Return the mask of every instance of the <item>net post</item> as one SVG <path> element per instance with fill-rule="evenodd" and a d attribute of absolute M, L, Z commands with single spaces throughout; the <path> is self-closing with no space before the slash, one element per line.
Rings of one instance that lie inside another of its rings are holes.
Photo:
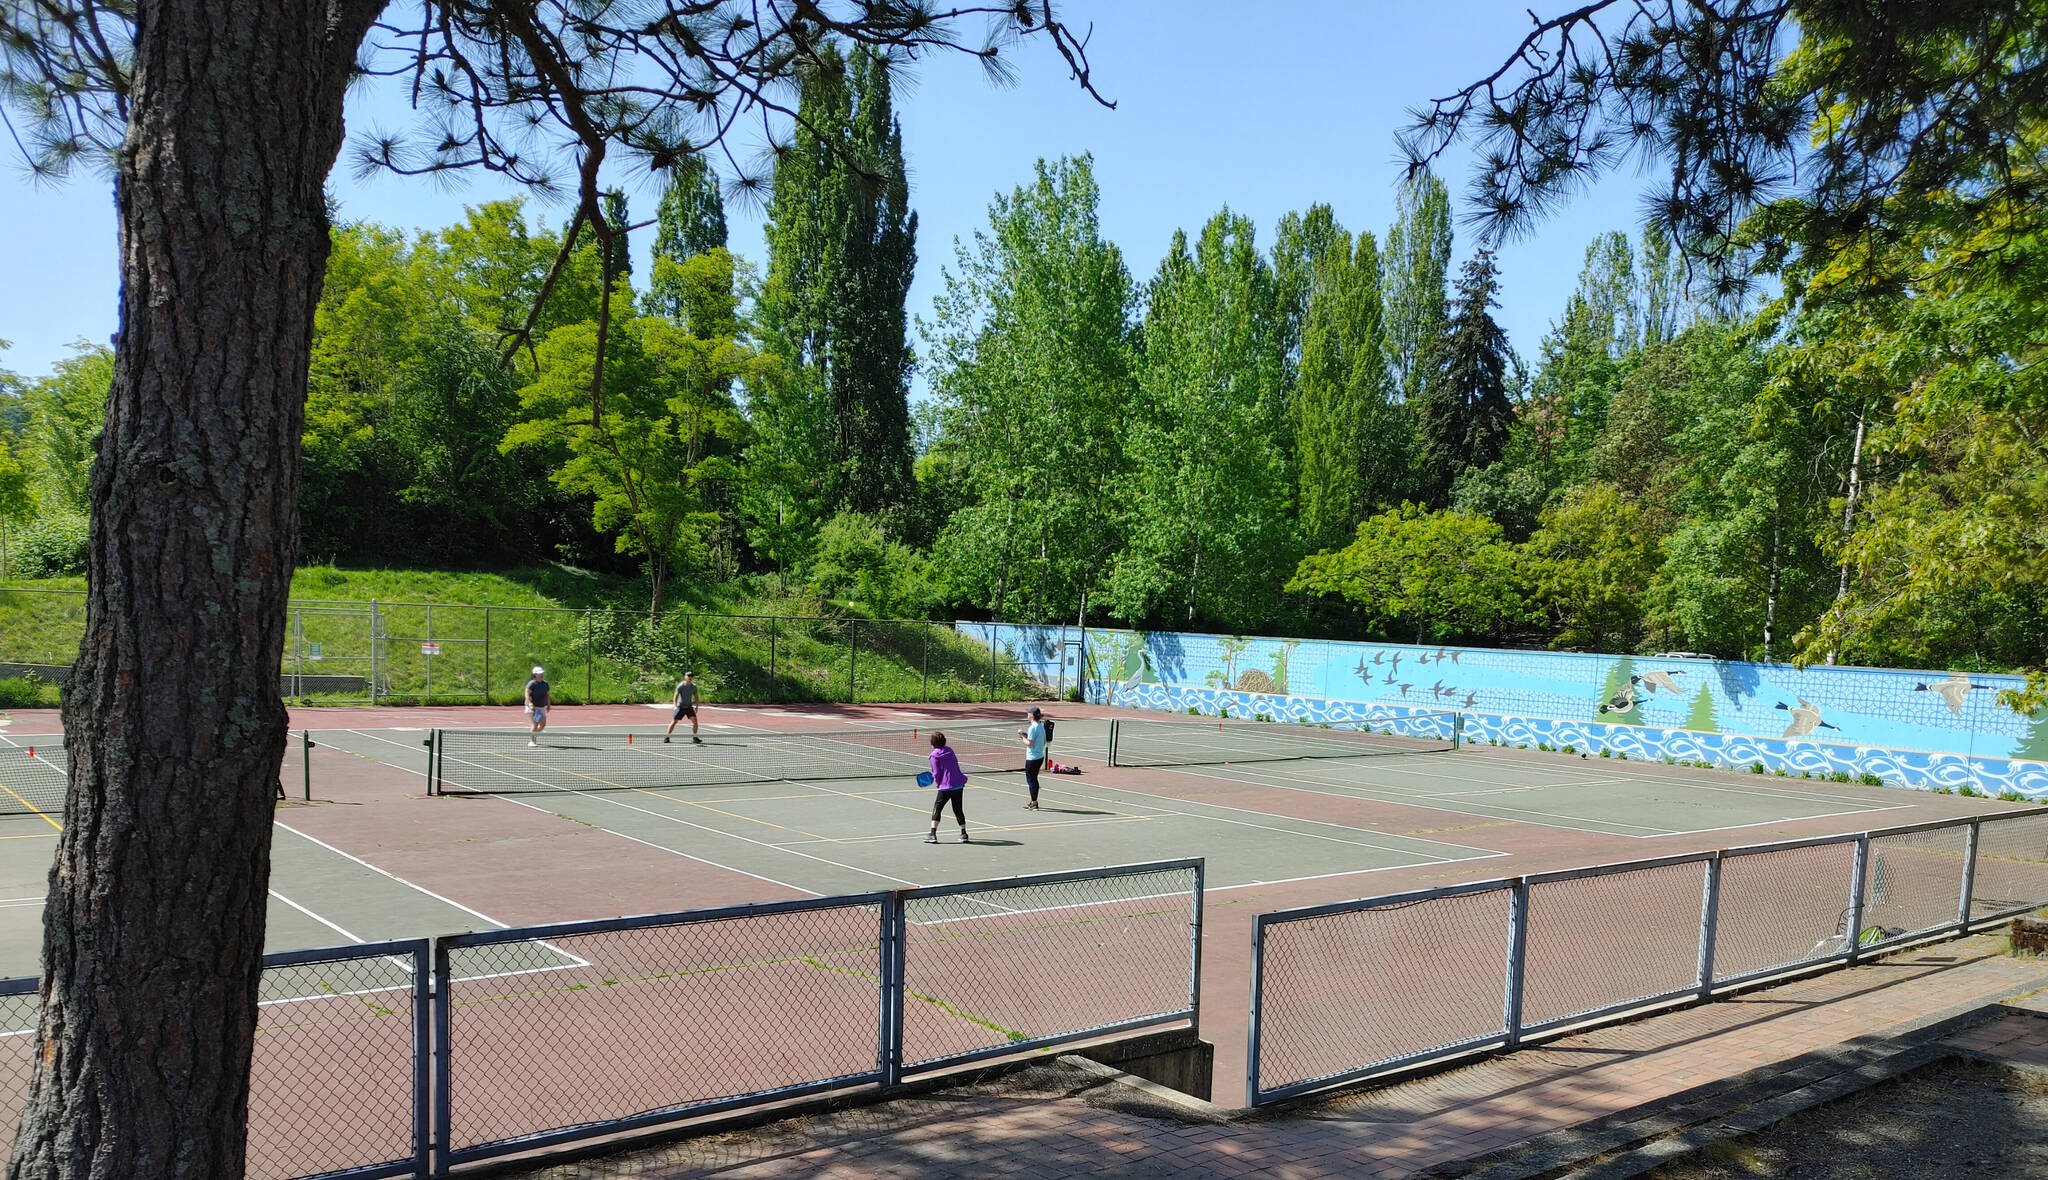
<path fill-rule="evenodd" d="M 484 609 L 483 628 L 482 676 L 482 698 L 485 705 L 493 704 L 490 689 L 491 607 L 487 606 Z"/>
<path fill-rule="evenodd" d="M 586 636 L 586 690 L 584 701 L 586 705 L 592 703 L 594 680 L 594 612 L 585 610 Z"/>
<path fill-rule="evenodd" d="M 310 802 L 312 798 L 311 791 L 311 769 L 310 765 L 311 753 L 314 744 L 311 739 L 309 730 L 302 730 L 302 746 L 303 800 Z"/>
<path fill-rule="evenodd" d="M 441 793 L 436 757 L 439 750 L 441 730 L 433 728 L 423 743 L 427 751 L 427 771 L 428 795 L 433 796 Z"/>
<path fill-rule="evenodd" d="M 1457 752 L 1461 749 L 1462 733 L 1464 726 L 1464 713 L 1455 710 L 1451 716 L 1451 752 Z"/>
<path fill-rule="evenodd" d="M 1106 755 L 1106 766 L 1113 767 L 1117 766 L 1118 741 L 1120 725 L 1120 721 L 1112 718 L 1109 724 L 1109 731 Z"/>

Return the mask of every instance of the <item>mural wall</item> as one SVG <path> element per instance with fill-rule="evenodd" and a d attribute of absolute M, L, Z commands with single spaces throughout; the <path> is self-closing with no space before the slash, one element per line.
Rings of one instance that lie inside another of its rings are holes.
<path fill-rule="evenodd" d="M 2025 718 L 1997 703 L 1998 691 L 2021 685 L 2018 676 L 1941 671 L 1771 665 L 1726 661 L 1090 629 L 1084 650 L 1087 700 L 1115 706 L 1330 722 L 1447 709 L 1465 714 L 1465 740 L 1595 751 L 1638 758 L 1819 775 L 1875 776 L 1895 785 L 2005 792 L 2048 799 L 2048 711 Z M 1034 628 L 999 628 L 998 643 L 1011 632 L 1030 647 Z"/>

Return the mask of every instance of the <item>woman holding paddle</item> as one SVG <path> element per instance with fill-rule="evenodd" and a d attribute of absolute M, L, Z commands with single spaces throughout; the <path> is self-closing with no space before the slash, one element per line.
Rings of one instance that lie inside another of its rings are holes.
<path fill-rule="evenodd" d="M 929 771 L 919 776 L 920 783 L 935 788 L 935 798 L 930 827 L 925 843 L 939 844 L 937 830 L 942 813 L 949 804 L 959 824 L 961 843 L 971 842 L 965 819 L 963 797 L 967 780 L 959 765 L 956 753 L 947 743 L 945 733 L 935 730 L 930 737 Z"/>

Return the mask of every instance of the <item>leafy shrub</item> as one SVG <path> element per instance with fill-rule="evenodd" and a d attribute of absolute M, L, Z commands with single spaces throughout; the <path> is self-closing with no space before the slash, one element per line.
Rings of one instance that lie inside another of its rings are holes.
<path fill-rule="evenodd" d="M 43 696 L 44 683 L 32 673 L 24 677 L 0 679 L 0 707 L 9 708 L 36 707 L 44 703 Z"/>
<path fill-rule="evenodd" d="M 51 577 L 82 574 L 85 570 L 89 537 L 87 521 L 84 516 L 65 513 L 39 517 L 15 535 L 10 554 L 10 575 L 24 578 Z"/>
<path fill-rule="evenodd" d="M 1879 776 L 1871 773 L 1863 773 L 1860 777 L 1858 781 L 1864 785 L 1869 786 L 1884 786 L 1884 780 Z"/>

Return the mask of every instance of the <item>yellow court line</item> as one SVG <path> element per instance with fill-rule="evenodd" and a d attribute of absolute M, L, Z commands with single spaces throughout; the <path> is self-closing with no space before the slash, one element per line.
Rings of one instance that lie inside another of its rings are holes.
<path fill-rule="evenodd" d="M 22 796 L 0 782 L 0 791 L 18 801 L 31 813 L 41 818 L 59 831 L 63 831 L 63 826 L 35 806 Z"/>
<path fill-rule="evenodd" d="M 974 834 L 985 834 L 1034 831 L 1099 826 L 1131 822 L 1149 822 L 1163 817 L 1138 815 L 1126 815 L 1094 820 L 1067 821 L 1055 823 L 1008 825 L 985 824 L 969 819 Z M 815 842 L 844 846 L 901 841 L 911 838 L 908 833 L 892 833 L 882 835 L 848 838 L 817 838 Z"/>
<path fill-rule="evenodd" d="M 46 839 L 55 838 L 61 831 L 61 825 L 58 832 L 45 833 L 39 832 L 16 835 L 0 836 L 0 840 L 31 839 Z"/>

